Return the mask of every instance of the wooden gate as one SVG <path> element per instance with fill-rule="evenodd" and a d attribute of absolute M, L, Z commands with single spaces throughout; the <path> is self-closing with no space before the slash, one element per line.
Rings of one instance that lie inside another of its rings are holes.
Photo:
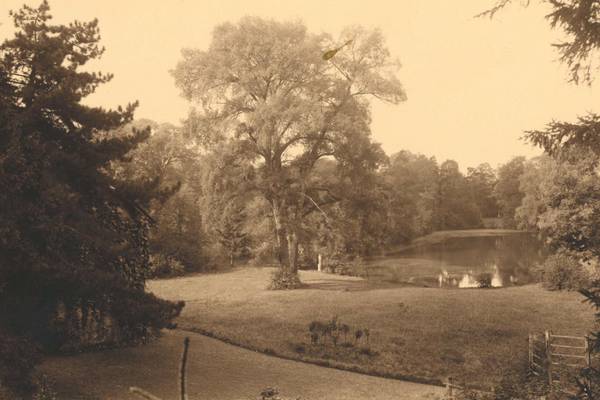
<path fill-rule="evenodd" d="M 556 335 L 547 330 L 544 334 L 529 334 L 529 367 L 531 372 L 538 376 L 545 376 L 549 384 L 553 387 L 557 386 L 562 391 L 569 392 L 574 384 L 574 378 L 582 369 L 590 366 L 591 362 L 591 356 L 589 338 L 582 336 L 576 336 Z"/>

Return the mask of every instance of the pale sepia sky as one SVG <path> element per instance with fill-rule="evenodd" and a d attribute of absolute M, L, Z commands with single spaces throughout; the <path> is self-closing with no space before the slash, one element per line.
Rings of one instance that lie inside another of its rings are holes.
<path fill-rule="evenodd" d="M 138 99 L 141 103 L 136 117 L 177 124 L 187 114 L 188 104 L 180 98 L 169 72 L 179 60 L 181 47 L 207 48 L 213 26 L 226 21 L 236 21 L 244 15 L 254 15 L 282 20 L 302 19 L 313 32 L 326 31 L 335 34 L 344 26 L 354 24 L 381 28 L 391 51 L 404 64 L 398 74 L 408 93 L 408 101 L 396 106 L 374 103 L 373 108 L 373 135 L 389 155 L 402 149 L 434 156 L 440 161 L 450 158 L 458 161 L 463 169 L 487 161 L 494 167 L 516 155 L 532 156 L 540 153 L 519 140 L 524 129 L 539 128 L 552 119 L 571 119 L 586 111 L 597 110 L 600 96 L 596 87 L 568 85 L 565 68 L 556 62 L 557 56 L 550 44 L 560 37 L 559 33 L 551 31 L 544 17 L 548 10 L 535 3 L 524 9 L 517 3 L 500 13 L 494 20 L 472 18 L 475 14 L 491 6 L 495 0 L 444 0 L 348 1 L 308 0 L 296 1 L 264 0 L 49 0 L 56 22 L 99 18 L 103 44 L 107 50 L 102 59 L 93 65 L 97 69 L 115 74 L 113 81 L 103 87 L 90 99 L 90 103 L 111 107 Z M 14 31 L 7 12 L 25 3 L 36 6 L 38 1 L 2 0 L 0 7 L 0 38 L 4 39 Z"/>

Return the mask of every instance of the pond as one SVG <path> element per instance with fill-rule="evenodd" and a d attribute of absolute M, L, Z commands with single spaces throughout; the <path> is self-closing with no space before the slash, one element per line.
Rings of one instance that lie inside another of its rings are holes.
<path fill-rule="evenodd" d="M 434 242 L 426 241 L 408 247 L 385 257 L 374 258 L 366 261 L 368 279 L 381 282 L 404 284 L 408 283 L 422 286 L 448 288 L 466 288 L 501 287 L 526 284 L 534 281 L 535 275 L 534 266 L 544 259 L 543 245 L 531 234 L 520 232 L 493 234 L 454 237 L 450 235 Z"/>

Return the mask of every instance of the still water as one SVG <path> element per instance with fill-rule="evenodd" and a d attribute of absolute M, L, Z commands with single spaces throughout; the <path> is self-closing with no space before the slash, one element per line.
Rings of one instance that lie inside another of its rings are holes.
<path fill-rule="evenodd" d="M 428 243 L 415 246 L 390 256 L 373 259 L 367 262 L 368 276 L 370 280 L 392 283 L 408 283 L 432 287 L 455 288 L 501 287 L 531 283 L 535 277 L 534 267 L 544 258 L 543 246 L 533 235 L 526 233 L 507 233 L 509 234 L 471 237 L 450 237 L 435 243 Z"/>

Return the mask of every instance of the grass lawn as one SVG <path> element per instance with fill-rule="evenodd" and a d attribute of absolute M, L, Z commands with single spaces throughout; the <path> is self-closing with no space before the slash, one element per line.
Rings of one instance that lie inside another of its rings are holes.
<path fill-rule="evenodd" d="M 360 279 L 319 273 L 315 271 L 301 271 L 301 279 L 307 284 L 307 288 L 290 291 L 266 291 L 273 268 L 246 268 L 225 273 L 154 281 L 149 283 L 149 289 L 161 297 L 186 301 L 186 306 L 178 321 L 181 328 L 202 331 L 243 346 L 292 358 L 335 365 L 368 373 L 400 377 L 408 376 L 442 381 L 449 376 L 486 388 L 497 380 L 502 370 L 521 367 L 527 361 L 527 337 L 529 332 L 540 332 L 546 329 L 565 334 L 584 335 L 593 327 L 593 312 L 578 293 L 546 291 L 536 285 L 495 289 L 435 289 L 396 286 L 378 287 Z M 329 320 L 335 315 L 353 327 L 370 328 L 370 351 L 329 345 L 311 346 L 307 327 L 312 320 Z"/>
<path fill-rule="evenodd" d="M 129 393 L 128 388 L 132 386 L 140 387 L 165 400 L 178 399 L 178 369 L 184 335 L 190 337 L 187 371 L 187 389 L 190 400 L 245 400 L 256 399 L 261 390 L 267 387 L 277 386 L 285 399 L 334 400 L 411 400 L 422 399 L 437 400 L 443 397 L 444 389 L 411 383 L 360 375 L 272 357 L 229 345 L 207 337 L 177 330 L 165 333 L 163 337 L 144 346 L 107 350 L 70 356 L 51 357 L 45 360 L 39 369 L 53 379 L 59 399 L 78 400 L 140 400 L 139 396 Z"/>

